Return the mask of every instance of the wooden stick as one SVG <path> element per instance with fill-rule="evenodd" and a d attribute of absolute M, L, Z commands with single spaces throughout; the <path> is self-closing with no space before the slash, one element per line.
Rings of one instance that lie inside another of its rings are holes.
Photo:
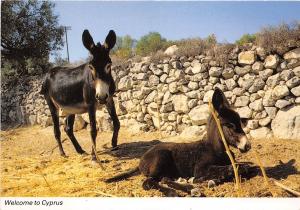
<path fill-rule="evenodd" d="M 268 178 L 265 171 L 261 161 L 256 151 L 254 151 L 255 157 L 262 173 L 264 180 L 265 184 L 268 188 L 273 197 L 275 197 L 275 195 L 272 190 L 268 180 Z"/>
<path fill-rule="evenodd" d="M 297 197 L 300 197 L 300 192 L 298 192 L 288 187 L 287 187 L 284 185 L 276 181 L 274 181 L 274 184 L 279 187 L 280 187 L 293 195 Z"/>
<path fill-rule="evenodd" d="M 40 170 L 40 174 L 43 178 L 46 184 L 49 188 L 51 192 L 53 192 L 51 186 L 50 185 L 43 174 L 42 173 Z"/>
<path fill-rule="evenodd" d="M 158 99 L 159 93 L 158 88 L 156 88 L 157 92 L 156 105 L 157 103 L 157 112 L 158 122 L 159 126 L 158 124 L 159 128 L 158 126 L 160 138 L 162 138 L 161 128 L 160 113 L 160 102 L 159 97 Z"/>
<path fill-rule="evenodd" d="M 212 114 L 217 125 L 220 135 L 226 150 L 226 152 L 230 160 L 234 171 L 235 179 L 235 184 L 236 188 L 238 191 L 239 197 L 240 195 L 240 189 L 239 178 L 238 171 L 236 165 L 236 164 L 232 155 L 227 144 L 222 128 L 219 120 L 216 114 L 213 106 L 212 105 L 211 101 L 209 101 L 209 106 Z"/>
<path fill-rule="evenodd" d="M 56 146 L 52 148 L 52 149 L 48 151 L 44 151 L 40 153 L 40 155 L 44 154 L 45 152 L 49 153 L 47 152 L 51 152 L 51 154 L 52 154 L 54 150 L 59 146 L 57 144 Z M 63 139 L 61 143 L 63 144 L 67 139 L 66 137 L 65 139 Z"/>
<path fill-rule="evenodd" d="M 94 152 L 97 162 L 100 166 L 103 171 L 104 169 L 104 168 L 98 157 L 95 143 L 96 142 L 92 141 L 92 148 Z"/>

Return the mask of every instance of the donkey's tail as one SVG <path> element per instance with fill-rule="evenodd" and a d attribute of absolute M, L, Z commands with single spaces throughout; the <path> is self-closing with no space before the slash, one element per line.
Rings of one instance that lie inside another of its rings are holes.
<path fill-rule="evenodd" d="M 120 181 L 130 177 L 134 175 L 135 175 L 139 174 L 140 170 L 139 172 L 139 167 L 134 167 L 136 168 L 131 169 L 128 171 L 124 172 L 120 174 L 105 180 L 106 183 L 108 183 Z"/>
<path fill-rule="evenodd" d="M 43 81 L 42 84 L 40 92 L 40 94 L 44 95 L 48 92 L 49 80 L 48 76 L 49 77 L 48 73 L 47 72 L 46 76 L 45 76 Z"/>
<path fill-rule="evenodd" d="M 42 84 L 41 91 L 40 89 L 40 94 L 44 94 L 43 95 L 47 92 L 48 89 L 47 86 L 47 82 L 45 79 Z"/>

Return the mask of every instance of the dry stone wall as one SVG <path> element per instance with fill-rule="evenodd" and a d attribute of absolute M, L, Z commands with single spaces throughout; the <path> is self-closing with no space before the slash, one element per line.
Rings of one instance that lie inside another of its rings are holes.
<path fill-rule="evenodd" d="M 113 76 L 116 82 L 118 91 L 115 97 L 117 112 L 122 126 L 128 127 L 135 133 L 160 129 L 161 131 L 171 135 L 182 134 L 186 136 L 204 136 L 206 120 L 209 114 L 208 103 L 212 96 L 214 87 L 218 87 L 223 90 L 230 103 L 241 116 L 249 119 L 246 129 L 247 133 L 254 138 L 264 138 L 300 139 L 300 47 L 286 53 L 282 56 L 275 54 L 267 55 L 263 49 L 254 46 L 249 50 L 242 50 L 237 47 L 229 54 L 229 64 L 223 67 L 209 55 L 199 55 L 192 57 L 185 57 L 169 56 L 156 63 L 151 62 L 149 58 L 143 58 L 141 62 L 128 61 L 127 67 L 113 66 Z M 42 79 L 41 77 L 34 77 L 25 82 L 27 84 L 12 89 L 2 88 L 2 121 L 17 121 L 21 123 L 51 125 L 50 113 L 42 97 L 38 93 Z M 102 109 L 97 114 L 99 128 L 107 130 L 112 128 L 109 117 L 106 111 Z M 77 117 L 77 129 L 83 128 L 88 122 L 88 118 L 85 114 Z"/>

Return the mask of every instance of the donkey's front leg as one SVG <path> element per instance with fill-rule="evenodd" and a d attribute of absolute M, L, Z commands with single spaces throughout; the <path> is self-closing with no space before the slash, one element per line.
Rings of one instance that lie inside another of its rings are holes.
<path fill-rule="evenodd" d="M 113 130 L 112 145 L 112 146 L 114 150 L 117 146 L 118 135 L 120 127 L 120 123 L 118 119 L 118 117 L 116 113 L 115 105 L 113 99 L 112 95 L 111 97 L 108 98 L 106 105 L 108 111 L 110 115 L 113 122 L 113 126 L 114 132 Z"/>
<path fill-rule="evenodd" d="M 97 161 L 96 154 L 96 139 L 97 135 L 96 122 L 95 116 L 96 110 L 94 105 L 90 105 L 92 106 L 89 106 L 88 111 L 90 123 L 90 132 L 92 140 L 92 153 L 91 151 L 92 159 L 93 161 Z"/>

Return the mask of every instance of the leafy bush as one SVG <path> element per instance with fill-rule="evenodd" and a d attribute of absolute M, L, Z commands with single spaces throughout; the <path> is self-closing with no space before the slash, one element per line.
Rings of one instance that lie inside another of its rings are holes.
<path fill-rule="evenodd" d="M 256 39 L 256 35 L 254 34 L 244 34 L 240 39 L 236 41 L 236 44 L 241 46 L 249 43 L 254 43 Z"/>
<path fill-rule="evenodd" d="M 131 36 L 127 35 L 123 37 L 117 37 L 116 45 L 115 46 L 112 51 L 113 52 L 111 53 L 120 58 L 129 58 L 133 56 L 133 48 L 136 41 L 131 37 Z"/>
<path fill-rule="evenodd" d="M 169 42 L 164 38 L 157 32 L 151 32 L 146 35 L 142 37 L 141 38 L 137 43 L 136 48 L 136 54 L 139 55 L 143 56 L 150 55 L 157 52 L 159 50 L 163 50 L 167 48 L 171 43 Z"/>
<path fill-rule="evenodd" d="M 10 63 L 18 62 L 18 65 L 14 65 L 14 71 L 17 71 L 17 74 L 20 75 L 28 73 L 28 67 L 38 64 L 44 65 L 44 59 L 48 62 L 49 55 L 52 51 L 59 50 L 63 44 L 63 38 L 64 31 L 62 27 L 58 25 L 58 17 L 53 13 L 54 7 L 54 3 L 47 1 L 3 1 L 1 5 L 1 53 L 3 58 Z M 43 60 L 43 62 L 39 61 Z"/>
<path fill-rule="evenodd" d="M 262 47 L 269 53 L 277 53 L 282 55 L 283 54 L 291 49 L 298 47 L 300 47 L 300 22 L 297 22 L 293 24 L 288 24 L 284 23 L 278 26 L 271 26 L 263 28 L 259 33 L 257 33 L 256 43 L 257 45 Z"/>
<path fill-rule="evenodd" d="M 209 35 L 206 39 L 196 38 L 185 39 L 178 41 L 175 42 L 175 43 L 178 47 L 179 48 L 177 52 L 175 53 L 179 56 L 194 56 L 198 55 L 203 54 L 208 50 L 215 46 L 217 42 L 216 38 L 214 34 L 211 35 Z"/>

